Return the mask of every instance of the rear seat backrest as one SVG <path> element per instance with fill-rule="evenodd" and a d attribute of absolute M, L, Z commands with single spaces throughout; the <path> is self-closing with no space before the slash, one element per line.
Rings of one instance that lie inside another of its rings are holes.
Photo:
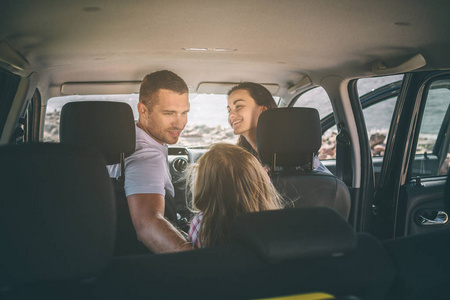
<path fill-rule="evenodd" d="M 133 298 L 150 299 L 156 298 L 173 299 L 183 298 L 208 299 L 267 299 L 273 297 L 319 292 L 330 294 L 339 299 L 384 299 L 394 279 L 395 269 L 388 255 L 381 245 L 374 237 L 364 234 L 355 234 L 346 221 L 336 212 L 328 208 L 316 207 L 305 209 L 293 209 L 259 212 L 244 215 L 237 219 L 233 242 L 222 246 L 162 255 L 123 257 L 115 259 L 110 272 L 105 272 L 104 287 L 111 282 L 118 283 L 100 291 L 108 293 L 102 297 L 109 300 L 113 296 L 117 299 Z"/>

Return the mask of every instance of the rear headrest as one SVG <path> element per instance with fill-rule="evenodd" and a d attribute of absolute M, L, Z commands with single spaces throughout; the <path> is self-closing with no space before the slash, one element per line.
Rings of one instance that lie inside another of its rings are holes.
<path fill-rule="evenodd" d="M 101 101 L 91 101 L 87 102 L 74 102 L 65 104 L 62 109 L 60 120 L 60 139 L 61 143 L 71 144 L 86 145 L 98 148 L 104 156 L 108 165 L 115 164 L 120 162 L 120 153 L 125 153 L 125 157 L 131 154 L 135 151 L 135 124 L 132 109 L 128 104 L 124 103 Z"/>
<path fill-rule="evenodd" d="M 321 128 L 319 115 L 317 110 L 313 108 L 294 107 L 271 109 L 265 111 L 260 115 L 257 126 L 257 148 L 260 159 L 266 164 L 273 165 L 273 154 L 276 153 L 276 166 L 302 166 L 312 161 L 312 155 L 320 149 L 321 145 Z"/>
<path fill-rule="evenodd" d="M 115 236 L 115 208 L 113 188 L 106 169 L 104 159 L 97 149 L 59 144 L 26 144 L 26 145 L 0 147 L 0 163 L 1 167 L 0 196 L 0 283 L 2 287 L 20 282 L 30 282 L 85 278 L 94 275 L 108 265 L 113 255 Z"/>
<path fill-rule="evenodd" d="M 324 207 L 313 207 L 311 208 L 300 208 L 258 212 L 245 215 L 237 219 L 233 232 L 234 239 L 239 243 L 245 245 L 264 259 L 270 262 L 275 262 L 289 259 L 334 256 L 339 256 L 351 250 L 356 248 L 356 234 L 346 220 L 332 209 Z"/>

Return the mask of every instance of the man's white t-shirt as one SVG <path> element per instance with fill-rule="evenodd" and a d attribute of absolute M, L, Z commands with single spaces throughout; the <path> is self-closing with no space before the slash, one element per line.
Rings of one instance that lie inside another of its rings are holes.
<path fill-rule="evenodd" d="M 171 176 L 168 164 L 168 148 L 167 144 L 162 145 L 155 140 L 144 131 L 136 126 L 136 149 L 134 153 L 125 159 L 125 182 L 124 186 L 126 196 L 137 194 L 160 194 L 164 196 L 166 191 L 174 197 L 174 188 L 171 181 Z M 108 166 L 109 176 L 114 178 L 120 176 L 120 164 Z"/>

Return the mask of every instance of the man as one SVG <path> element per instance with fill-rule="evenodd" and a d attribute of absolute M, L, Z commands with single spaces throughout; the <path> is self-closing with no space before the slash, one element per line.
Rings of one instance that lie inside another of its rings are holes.
<path fill-rule="evenodd" d="M 174 226 L 164 218 L 165 204 L 165 196 L 168 192 L 173 198 L 174 192 L 167 161 L 168 151 L 168 144 L 176 143 L 187 122 L 187 115 L 189 108 L 188 88 L 184 80 L 171 71 L 164 70 L 152 73 L 146 76 L 141 84 L 138 107 L 139 119 L 136 125 L 136 151 L 125 160 L 125 191 L 131 216 L 138 238 L 144 245 L 155 253 L 180 251 L 192 249 L 192 246 Z M 114 172 L 112 168 L 110 173 Z"/>

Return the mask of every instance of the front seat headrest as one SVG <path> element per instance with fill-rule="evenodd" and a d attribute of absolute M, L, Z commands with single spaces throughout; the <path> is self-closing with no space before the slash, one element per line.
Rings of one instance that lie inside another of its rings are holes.
<path fill-rule="evenodd" d="M 295 107 L 271 109 L 262 112 L 258 120 L 257 129 L 257 148 L 260 159 L 265 163 L 272 166 L 274 162 L 277 166 L 288 167 L 294 167 L 304 165 L 312 161 L 314 153 L 320 149 L 322 141 L 321 138 L 321 128 L 319 115 L 317 110 L 313 108 Z M 276 154 L 275 161 L 274 160 L 274 154 Z"/>
<path fill-rule="evenodd" d="M 0 184 L 0 244 L 0 285 L 8 284 L 58 280 L 81 279 L 88 276 L 93 276 L 109 264 L 113 256 L 115 237 L 115 208 L 113 188 L 106 169 L 104 159 L 97 149 L 59 144 L 24 144 L 26 145 L 0 147 L 0 162 L 2 174 Z"/>
<path fill-rule="evenodd" d="M 125 152 L 125 157 L 133 153 L 135 149 L 135 126 L 133 114 L 131 107 L 125 103 L 105 101 L 88 101 L 84 102 L 73 102 L 65 104 L 61 110 L 60 125 L 60 139 L 61 143 L 71 144 L 86 145 L 98 148 L 104 156 L 108 165 L 116 164 L 120 162 L 120 154 Z"/>

